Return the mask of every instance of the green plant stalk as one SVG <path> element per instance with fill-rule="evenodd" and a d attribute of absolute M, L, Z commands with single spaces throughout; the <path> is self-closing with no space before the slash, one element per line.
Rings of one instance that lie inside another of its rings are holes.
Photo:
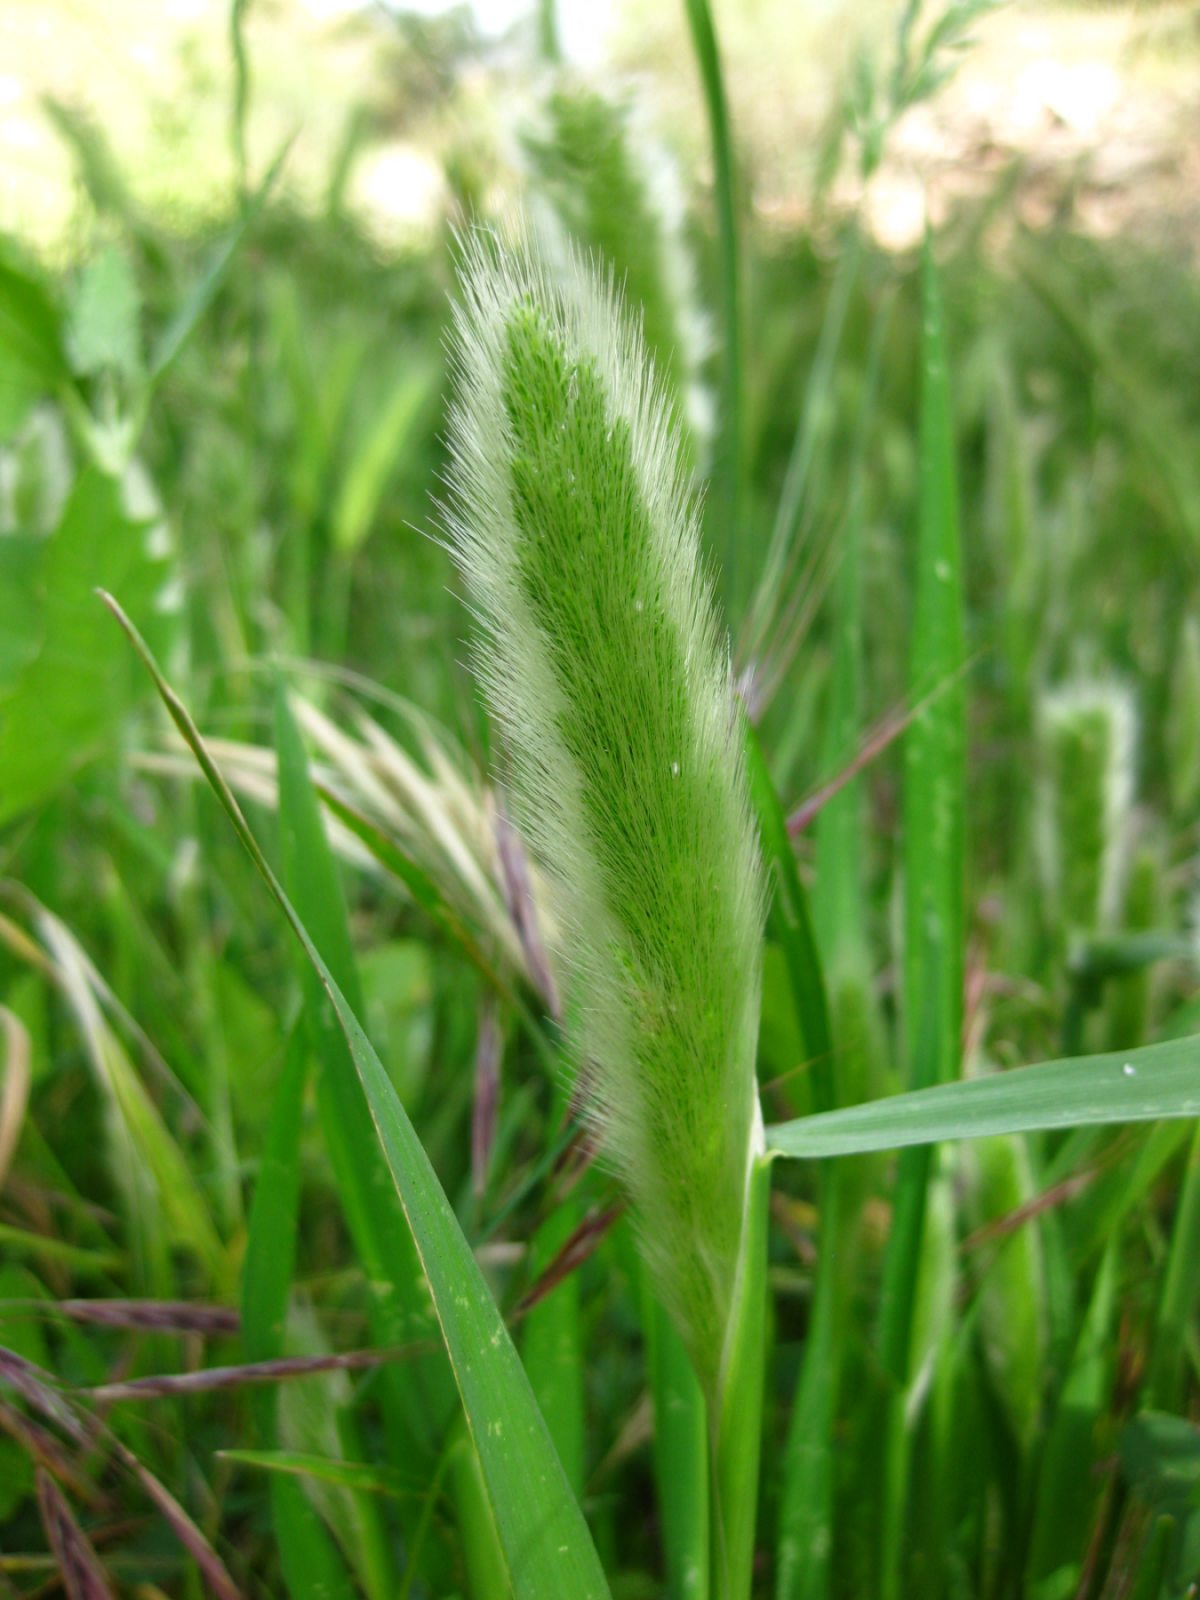
<path fill-rule="evenodd" d="M 242 1280 L 242 1333 L 247 1358 L 252 1362 L 278 1358 L 284 1351 L 283 1335 L 294 1268 L 299 1200 L 299 1147 L 308 1056 L 304 1031 L 297 1026 L 290 1035 L 269 1121 L 266 1140 L 250 1213 Z M 285 1585 L 292 1600 L 316 1600 L 323 1594 L 331 1600 L 352 1600 L 355 1590 L 341 1555 L 298 1480 L 273 1474 L 268 1491 L 272 1520 Z M 254 1394 L 253 1401 L 259 1434 L 272 1446 L 278 1443 L 276 1391 L 265 1387 Z"/>
<path fill-rule="evenodd" d="M 735 599 L 739 591 L 738 557 L 745 534 L 743 350 L 743 323 L 740 246 L 733 146 L 719 48 L 708 0 L 684 0 L 704 93 L 712 147 L 721 272 L 723 354 L 721 419 L 722 425 L 723 513 L 726 529 L 722 564 L 727 595 Z"/>
<path fill-rule="evenodd" d="M 1156 1409 L 1175 1410 L 1182 1402 L 1187 1358 L 1187 1335 L 1193 1324 L 1198 1294 L 1197 1264 L 1200 1260 L 1200 1127 L 1198 1123 L 1189 1148 L 1156 1319 L 1152 1357 L 1147 1383 L 1147 1404 Z"/>
<path fill-rule="evenodd" d="M 854 1262 L 860 1180 L 836 1163 L 818 1168 L 820 1232 L 811 1317 L 785 1450 L 779 1518 L 776 1600 L 821 1600 L 831 1592 L 834 1539 L 834 1432 L 845 1338 L 843 1326 Z M 832 1003 L 815 1014 L 827 1018 L 816 1038 L 805 1037 L 810 1057 L 829 1054 L 839 1070 L 814 1077 L 815 1109 L 823 1112 L 864 1091 L 871 1004 L 863 872 L 862 784 L 856 779 L 830 800 L 818 816 L 813 910 L 821 956 L 833 987 Z M 834 771 L 859 737 L 862 633 L 861 535 L 865 511 L 865 462 L 887 316 L 879 315 L 873 328 L 865 389 L 850 467 L 850 495 L 837 575 L 835 657 L 822 769 Z M 803 436 L 816 435 L 815 398 L 828 384 L 851 289 L 858 276 L 862 250 L 861 231 L 855 227 L 831 296 L 806 403 Z"/>
<path fill-rule="evenodd" d="M 928 233 L 922 262 L 921 414 L 916 594 L 910 681 L 913 702 L 943 690 L 912 723 L 905 741 L 904 838 L 904 1021 L 910 1085 L 917 1089 L 958 1075 L 961 1046 L 964 928 L 965 700 L 959 676 L 964 654 L 962 582 L 953 441 L 940 288 Z M 905 1153 L 899 1164 L 892 1227 L 885 1263 L 879 1334 L 880 1360 L 892 1383 L 887 1406 L 880 1586 L 881 1600 L 897 1600 L 902 1585 L 902 1542 L 908 1490 L 907 1394 L 910 1377 L 911 1331 L 934 1152 L 927 1148 Z"/>
<path fill-rule="evenodd" d="M 710 1594 L 710 1523 L 708 1427 L 706 1402 L 685 1347 L 668 1314 L 654 1296 L 651 1277 L 643 1263 L 641 1270 L 641 1308 L 655 1421 L 654 1460 L 669 1600 L 701 1600 Z"/>
<path fill-rule="evenodd" d="M 711 1522 L 712 1544 L 711 1568 L 714 1600 L 750 1600 L 752 1585 L 764 1391 L 767 1295 L 767 1228 L 770 1190 L 770 1163 L 760 1159 L 753 1161 L 749 1176 L 743 1240 L 732 1310 L 715 1403 L 710 1416 L 712 1471 Z"/>
<path fill-rule="evenodd" d="M 820 1239 L 812 1319 L 788 1429 L 779 1520 L 777 1593 L 782 1600 L 806 1593 L 819 1594 L 829 1579 L 833 1517 L 833 1432 L 839 1351 L 835 1333 L 837 1308 L 841 1298 L 839 1249 L 844 1221 L 842 1174 L 827 1163 L 819 1173 Z M 832 1034 L 824 979 L 807 896 L 798 872 L 784 814 L 756 736 L 747 722 L 746 735 L 751 785 L 765 855 L 774 881 L 767 929 L 783 951 L 797 1022 L 810 1068 L 813 1102 L 819 1111 L 832 1111 L 835 1101 Z"/>
<path fill-rule="evenodd" d="M 844 1264 L 838 1248 L 847 1231 L 843 1180 L 836 1163 L 821 1168 L 819 1197 L 820 1223 L 817 1265 L 809 1327 L 785 1445 L 779 1518 L 776 1600 L 817 1600 L 831 1591 L 834 1515 L 833 1437 L 842 1360 L 842 1345 L 838 1335 L 839 1313 L 844 1305 Z"/>
<path fill-rule="evenodd" d="M 1036 1599 L 1075 1593 L 1099 1492 L 1093 1468 L 1103 1452 L 1095 1427 L 1109 1396 L 1115 1349 L 1110 1330 L 1117 1303 L 1117 1251 L 1111 1241 L 1100 1264 L 1093 1292 L 1041 1452 L 1033 1503 L 1026 1576 L 1027 1591 Z"/>
<path fill-rule="evenodd" d="M 566 1476 L 577 1496 L 582 1496 L 585 1470 L 585 1426 L 583 1380 L 583 1361 L 579 1274 L 572 1271 L 528 1311 L 524 1321 L 521 1348 L 523 1361 Z M 578 1200 L 573 1194 L 563 1198 L 535 1234 L 530 1245 L 530 1268 L 533 1278 L 550 1263 L 583 1218 Z"/>

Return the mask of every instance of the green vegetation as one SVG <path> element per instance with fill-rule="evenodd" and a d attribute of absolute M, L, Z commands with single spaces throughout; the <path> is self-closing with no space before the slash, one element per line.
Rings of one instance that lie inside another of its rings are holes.
<path fill-rule="evenodd" d="M 319 214 L 286 197 L 286 151 L 256 180 L 246 5 L 231 7 L 233 196 L 225 223 L 181 235 L 135 206 L 96 130 L 57 108 L 96 222 L 86 249 L 57 268 L 5 240 L 0 272 L 0 1595 L 576 1600 L 834 1600 L 868 1594 L 978 1600 L 1179 1600 L 1200 1583 L 1200 1024 L 1194 926 L 1200 652 L 1194 608 L 1200 514 L 1200 286 L 1191 267 L 1133 244 L 1013 224 L 1005 192 L 960 210 L 910 259 L 885 254 L 856 215 L 769 228 L 746 208 L 712 14 L 690 0 L 686 12 L 713 140 L 714 194 L 690 193 L 653 144 L 633 92 L 529 60 L 534 107 L 510 149 L 448 156 L 446 214 L 422 244 L 384 253 L 342 208 L 343 169 Z M 886 52 L 859 67 L 822 171 L 876 172 L 899 118 L 943 83 L 980 4 L 928 17 L 913 0 Z M 467 51 L 452 28 L 420 39 L 450 85 Z M 520 192 L 529 228 L 504 220 L 504 190 Z M 553 54 L 552 9 L 525 43 Z"/>

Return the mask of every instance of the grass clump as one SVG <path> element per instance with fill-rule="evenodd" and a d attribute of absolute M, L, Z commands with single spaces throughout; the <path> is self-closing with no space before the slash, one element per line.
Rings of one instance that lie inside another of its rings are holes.
<path fill-rule="evenodd" d="M 686 425 L 688 447 L 703 458 L 714 428 L 713 402 L 701 371 L 712 340 L 707 319 L 699 304 L 695 270 L 685 235 L 684 190 L 672 155 L 657 135 L 644 105 L 630 88 L 602 88 L 559 73 L 520 132 L 520 145 L 533 185 L 533 198 L 545 245 L 570 277 L 570 240 L 614 270 L 629 304 L 640 307 L 642 335 L 669 392 L 678 399 Z"/>
<path fill-rule="evenodd" d="M 574 1050 L 604 1147 L 634 1199 L 656 1281 L 711 1395 L 715 1388 L 734 1287 L 757 1113 L 754 1079 L 762 909 L 757 849 L 750 820 L 728 660 L 699 560 L 696 515 L 687 495 L 677 435 L 641 341 L 614 297 L 575 265 L 567 287 L 553 286 L 520 251 L 488 242 L 472 247 L 457 334 L 459 400 L 452 417 L 454 549 L 485 631 L 476 656 L 491 704 L 510 749 L 522 816 L 557 885 L 579 1025 Z"/>

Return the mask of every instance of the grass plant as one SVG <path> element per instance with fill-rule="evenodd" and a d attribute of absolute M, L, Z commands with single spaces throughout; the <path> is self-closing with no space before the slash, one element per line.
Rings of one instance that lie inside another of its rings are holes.
<path fill-rule="evenodd" d="M 357 132 L 348 133 L 327 215 L 300 210 L 262 154 L 252 8 L 232 6 L 231 214 L 186 236 L 136 207 L 98 130 L 59 107 L 97 239 L 65 264 L 0 246 L 0 1595 L 438 1600 L 843 1600 L 867 1594 L 973 1600 L 1185 1600 L 1199 1580 L 1200 1007 L 1195 972 L 1197 364 L 1178 334 L 1200 310 L 1194 269 L 1132 242 L 991 226 L 1009 201 L 960 207 L 911 259 L 880 251 L 862 217 L 765 218 L 748 204 L 736 144 L 739 83 L 723 81 L 716 12 L 687 4 L 713 152 L 711 195 L 662 186 L 629 89 L 562 70 L 552 8 L 494 57 L 431 25 L 397 39 L 395 61 L 448 110 L 492 76 L 540 107 L 521 154 L 473 141 L 448 155 L 446 227 L 386 253 L 345 208 Z M 852 72 L 819 182 L 828 208 L 843 152 L 870 179 L 906 110 L 935 93 L 983 6 L 964 0 L 933 16 L 913 0 Z M 506 188 L 541 229 L 501 221 Z M 694 401 L 719 394 L 711 442 Z"/>

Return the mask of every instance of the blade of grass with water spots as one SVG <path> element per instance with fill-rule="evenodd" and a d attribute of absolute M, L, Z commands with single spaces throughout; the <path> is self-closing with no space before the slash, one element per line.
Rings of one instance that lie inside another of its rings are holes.
<path fill-rule="evenodd" d="M 983 1078 L 956 1081 L 770 1127 L 765 1131 L 769 1155 L 814 1159 L 992 1136 L 1067 1129 L 1072 1127 L 1200 1117 L 1200 1036 L 1142 1047 L 1136 1051 L 1070 1058 L 1002 1072 Z"/>
<path fill-rule="evenodd" d="M 917 1089 L 955 1077 L 960 1070 L 964 941 L 965 696 L 960 676 L 964 654 L 963 594 L 952 430 L 940 286 L 928 232 L 922 256 L 921 293 L 919 480 L 914 619 L 910 664 L 910 693 L 914 704 L 943 687 L 914 720 L 905 738 L 903 831 L 904 917 L 903 986 L 904 1043 L 910 1085 Z M 891 1382 L 887 1408 L 880 1575 L 882 1600 L 896 1600 L 902 1588 L 902 1543 L 908 1488 L 908 1423 L 905 1412 L 910 1376 L 913 1319 L 921 1269 L 926 1203 L 934 1152 L 923 1147 L 901 1158 L 894 1195 L 892 1228 L 885 1259 L 879 1330 L 880 1360 Z"/>
<path fill-rule="evenodd" d="M 776 1600 L 820 1600 L 830 1592 L 834 1543 L 834 1435 L 844 1343 L 842 1327 L 855 1248 L 856 1208 L 852 1174 L 831 1165 L 820 1174 L 820 1233 L 812 1310 L 787 1439 L 779 1515 Z M 820 811 L 816 832 L 816 873 L 813 910 L 819 950 L 830 981 L 829 1048 L 837 1065 L 830 1078 L 832 1108 L 866 1085 L 872 999 L 863 878 L 864 843 L 861 784 L 857 779 L 836 793 Z M 887 316 L 879 315 L 873 328 L 864 396 L 858 420 L 850 472 L 850 500 L 841 546 L 836 589 L 836 642 L 829 716 L 824 740 L 825 770 L 834 770 L 859 739 L 862 636 L 861 536 L 865 510 L 865 461 Z M 817 356 L 829 379 L 849 295 L 861 254 L 861 233 L 855 228 L 850 249 L 840 265 Z M 817 405 L 813 378 L 805 408 Z"/>
<path fill-rule="evenodd" d="M 568 1593 L 576 1600 L 602 1600 L 610 1594 L 585 1521 L 559 1463 L 522 1366 L 476 1260 L 387 1074 L 272 870 L 182 702 L 176 697 L 141 637 L 112 597 L 104 597 L 149 671 L 172 718 L 195 755 L 233 827 L 317 973 L 344 1032 L 386 1159 L 421 1257 L 480 1462 L 517 1600 L 556 1600 Z"/>

